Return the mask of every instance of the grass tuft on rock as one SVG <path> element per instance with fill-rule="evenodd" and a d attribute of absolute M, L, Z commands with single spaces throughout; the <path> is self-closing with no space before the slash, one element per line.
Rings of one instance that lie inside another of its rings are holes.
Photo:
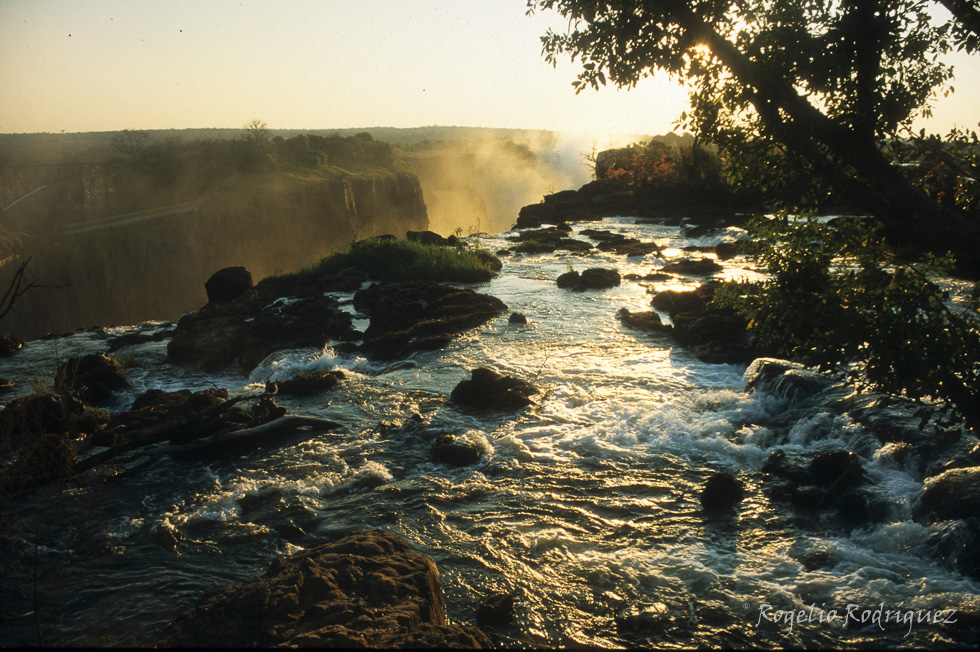
<path fill-rule="evenodd" d="M 487 252 L 476 249 L 467 249 L 425 244 L 406 240 L 372 238 L 354 243 L 346 249 L 328 256 L 312 266 L 294 273 L 295 281 L 298 285 L 305 285 L 325 276 L 337 273 L 350 268 L 361 269 L 374 279 L 381 281 L 437 281 L 471 283 L 487 281 L 497 275 L 493 267 L 494 257 Z"/>

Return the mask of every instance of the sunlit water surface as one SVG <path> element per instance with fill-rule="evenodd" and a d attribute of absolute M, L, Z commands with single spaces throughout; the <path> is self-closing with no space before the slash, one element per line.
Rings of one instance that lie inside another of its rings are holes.
<path fill-rule="evenodd" d="M 24 507 L 23 524 L 38 528 L 39 610 L 43 642 L 51 644 L 153 645 L 165 624 L 194 605 L 209 590 L 230 587 L 264 572 L 271 560 L 367 526 L 392 531 L 438 562 L 450 618 L 471 625 L 481 598 L 496 592 L 517 592 L 515 623 L 492 633 L 498 645 L 817 647 L 963 645 L 937 624 L 846 623 L 845 609 L 978 609 L 977 584 L 942 568 L 925 546 L 931 530 L 910 520 L 910 504 L 922 483 L 899 469 L 879 465 L 865 449 L 865 467 L 892 509 L 885 523 L 849 531 L 830 516 L 800 516 L 764 496 L 760 468 L 772 450 L 854 449 L 867 440 L 857 423 L 819 410 L 803 415 L 788 432 L 772 433 L 765 424 L 790 409 L 786 398 L 742 392 L 743 366 L 701 364 L 667 337 L 625 329 L 615 316 L 617 309 L 648 310 L 651 289 L 697 285 L 694 279 L 661 284 L 630 282 L 603 292 L 557 290 L 553 279 L 568 270 L 615 266 L 622 274 L 652 272 L 664 261 L 596 252 L 589 255 L 510 256 L 499 279 L 476 287 L 530 318 L 527 326 L 510 325 L 505 315 L 443 350 L 412 355 L 413 365 L 395 365 L 336 355 L 332 349 L 280 352 L 247 377 L 205 374 L 167 363 L 164 343 L 143 344 L 120 351 L 134 360 L 128 374 L 134 386 L 114 407 L 121 410 L 143 390 L 220 387 L 241 394 L 259 393 L 266 381 L 316 369 L 342 368 L 349 378 L 340 388 L 313 398 L 276 397 L 290 412 L 330 418 L 346 427 L 279 448 L 204 463 L 154 456 L 134 457 L 128 472 L 93 489 L 65 492 L 49 488 Z M 447 400 L 453 387 L 479 365 L 530 380 L 543 390 L 536 407 L 515 414 L 461 412 Z M 38 641 L 32 599 L 35 534 L 27 528 L 12 537 L 3 583 L 6 634 L 15 645 Z M 25 390 L 46 380 L 63 357 L 105 349 L 105 334 L 87 333 L 29 344 L 3 371 Z M 726 470 L 744 481 L 748 496 L 736 513 L 713 515 L 704 513 L 697 498 L 705 479 Z M 482 463 L 458 470 L 431 462 L 430 443 L 447 431 L 470 438 L 487 451 Z M 609 229 L 672 246 L 717 244 L 719 237 L 687 241 L 676 228 L 646 225 L 625 218 L 575 226 Z M 776 610 L 809 610 L 806 622 L 760 620 L 767 603 Z M 754 276 L 745 260 L 734 260 L 720 276 Z M 493 251 L 509 245 L 502 237 L 475 236 L 470 239 Z M 817 552 L 827 563 L 808 571 L 801 559 Z M 305 537 L 285 537 L 287 523 L 303 529 Z M 158 324 L 108 330 L 110 336 Z M 416 413 L 423 424 L 401 426 Z"/>

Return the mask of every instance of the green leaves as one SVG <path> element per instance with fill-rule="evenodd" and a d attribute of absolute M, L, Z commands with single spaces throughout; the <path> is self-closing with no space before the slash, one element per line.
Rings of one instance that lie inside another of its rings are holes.
<path fill-rule="evenodd" d="M 937 282 L 953 268 L 950 258 L 927 257 L 916 265 L 900 265 L 885 248 L 868 220 L 838 218 L 827 224 L 812 220 L 794 220 L 784 215 L 758 221 L 751 228 L 758 239 L 756 256 L 770 275 L 769 280 L 753 284 L 743 283 L 716 294 L 716 303 L 735 308 L 748 319 L 759 344 L 766 349 L 827 371 L 834 370 L 846 373 L 857 384 L 942 407 L 977 430 L 980 426 L 980 283 L 966 306 L 951 304 Z"/>

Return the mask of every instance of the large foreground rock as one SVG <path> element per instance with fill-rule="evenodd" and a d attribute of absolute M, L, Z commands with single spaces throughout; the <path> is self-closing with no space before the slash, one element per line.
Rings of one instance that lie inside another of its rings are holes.
<path fill-rule="evenodd" d="M 266 574 L 239 587 L 207 596 L 192 612 L 173 621 L 164 632 L 160 646 L 272 647 L 276 646 L 325 647 L 431 647 L 486 648 L 491 644 L 485 634 L 474 628 L 449 625 L 438 571 L 432 559 L 412 551 L 406 541 L 385 532 L 365 530 L 274 562 Z"/>

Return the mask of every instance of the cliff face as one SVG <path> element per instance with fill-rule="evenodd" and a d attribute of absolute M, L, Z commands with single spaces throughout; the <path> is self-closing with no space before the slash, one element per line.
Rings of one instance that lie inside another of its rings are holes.
<path fill-rule="evenodd" d="M 18 302 L 18 312 L 0 321 L 0 331 L 27 339 L 94 326 L 130 324 L 152 319 L 173 320 L 207 302 L 203 284 L 216 269 L 241 265 L 249 269 L 255 281 L 276 272 L 301 268 L 356 240 L 389 232 L 402 238 L 407 230 L 426 230 L 429 224 L 418 178 L 409 173 L 381 170 L 351 174 L 334 169 L 326 173 L 245 175 L 227 179 L 181 211 L 160 215 L 158 211 L 145 211 L 117 220 L 103 220 L 33 234 L 24 244 L 21 256 L 14 256 L 0 268 L 0 284 L 3 290 L 22 256 L 32 257 L 28 273 L 42 284 L 66 287 L 33 289 Z"/>

